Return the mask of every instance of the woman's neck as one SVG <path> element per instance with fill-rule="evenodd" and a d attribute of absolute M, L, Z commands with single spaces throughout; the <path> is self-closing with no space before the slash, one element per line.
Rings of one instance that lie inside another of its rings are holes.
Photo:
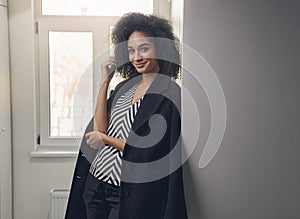
<path fill-rule="evenodd" d="M 153 81 L 158 73 L 146 73 L 148 74 L 143 74 L 142 77 L 142 79 L 140 83 L 141 86 L 150 86 Z"/>

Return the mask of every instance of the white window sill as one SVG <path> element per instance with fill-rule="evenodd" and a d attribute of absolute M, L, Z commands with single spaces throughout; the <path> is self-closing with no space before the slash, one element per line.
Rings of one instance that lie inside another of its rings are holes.
<path fill-rule="evenodd" d="M 74 151 L 59 151 L 41 150 L 31 151 L 30 156 L 32 158 L 76 158 L 78 155 L 78 150 Z"/>

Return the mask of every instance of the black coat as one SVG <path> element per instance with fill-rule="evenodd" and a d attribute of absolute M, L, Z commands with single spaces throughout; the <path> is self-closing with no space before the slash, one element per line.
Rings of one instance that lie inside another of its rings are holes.
<path fill-rule="evenodd" d="M 184 219 L 187 217 L 183 187 L 181 162 L 180 133 L 181 128 L 180 111 L 180 89 L 178 85 L 165 76 L 161 75 L 157 75 L 144 97 L 136 116 L 130 133 L 127 139 L 122 159 L 121 181 L 120 192 L 120 219 Z M 87 174 L 91 163 L 95 156 L 97 151 L 90 148 L 83 138 L 76 165 L 69 199 L 65 219 L 86 219 L 86 214 L 85 207 L 82 196 Z M 117 99 L 134 84 L 141 78 L 136 76 L 136 78 L 120 83 L 108 101 L 108 110 L 112 107 Z M 86 129 L 87 133 L 93 129 L 93 119 Z"/>

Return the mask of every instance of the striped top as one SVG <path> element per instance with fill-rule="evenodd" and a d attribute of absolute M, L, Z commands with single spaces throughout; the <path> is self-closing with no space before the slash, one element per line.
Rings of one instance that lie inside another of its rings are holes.
<path fill-rule="evenodd" d="M 117 101 L 115 106 L 112 111 L 107 132 L 107 135 L 116 138 L 120 138 L 126 140 L 130 132 L 133 121 L 141 102 L 143 98 L 132 104 L 132 100 L 137 86 L 137 84 L 132 87 L 120 97 Z M 104 182 L 118 186 L 120 185 L 121 163 L 122 151 L 119 150 L 109 145 L 105 145 L 102 149 L 99 150 L 90 168 L 90 173 L 98 179 Z"/>

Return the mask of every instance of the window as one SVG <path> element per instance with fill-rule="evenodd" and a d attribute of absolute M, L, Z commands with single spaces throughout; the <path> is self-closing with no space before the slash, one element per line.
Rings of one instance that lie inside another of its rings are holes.
<path fill-rule="evenodd" d="M 73 123 L 74 119 L 84 120 L 86 118 L 74 118 L 73 108 L 78 107 L 77 110 L 82 112 L 82 116 L 88 117 L 89 119 L 92 113 L 93 79 L 89 73 L 85 74 L 85 68 L 93 61 L 92 32 L 73 32 L 49 31 L 49 71 L 50 109 L 50 137 L 69 137 L 76 136 L 76 132 Z M 82 77 L 85 81 L 85 90 L 79 90 L 79 92 L 75 92 Z M 81 97 L 82 101 L 78 101 L 78 104 L 73 105 L 75 94 Z M 81 126 L 78 130 L 80 135 L 82 134 L 84 123 L 80 122 Z M 91 67 L 88 71 L 92 71 Z"/>
<path fill-rule="evenodd" d="M 86 127 L 91 118 L 92 118 L 101 78 L 99 70 L 101 60 L 95 59 L 100 55 L 104 59 L 112 53 L 103 54 L 104 51 L 109 51 L 110 43 L 110 36 L 113 27 L 122 14 L 132 11 L 138 11 L 149 14 L 156 11 L 163 16 L 162 3 L 158 0 L 112 0 L 108 1 L 100 0 L 36 0 L 35 5 L 36 9 L 35 13 L 36 23 L 37 61 L 39 81 L 39 108 L 38 131 L 40 147 L 53 149 L 62 148 L 66 149 L 73 148 L 77 148 Z M 111 83 L 112 87 L 116 85 L 122 78 L 115 76 Z M 167 0 L 163 3 L 167 17 L 170 10 L 166 5 L 169 6 L 169 1 Z"/>
<path fill-rule="evenodd" d="M 65 1 L 57 0 L 42 0 L 42 15 L 71 15 L 76 16 L 80 15 L 97 16 L 121 16 L 128 12 L 135 11 L 139 11 L 143 13 L 149 14 L 153 13 L 153 0 L 108 0 L 63 0 Z"/>

